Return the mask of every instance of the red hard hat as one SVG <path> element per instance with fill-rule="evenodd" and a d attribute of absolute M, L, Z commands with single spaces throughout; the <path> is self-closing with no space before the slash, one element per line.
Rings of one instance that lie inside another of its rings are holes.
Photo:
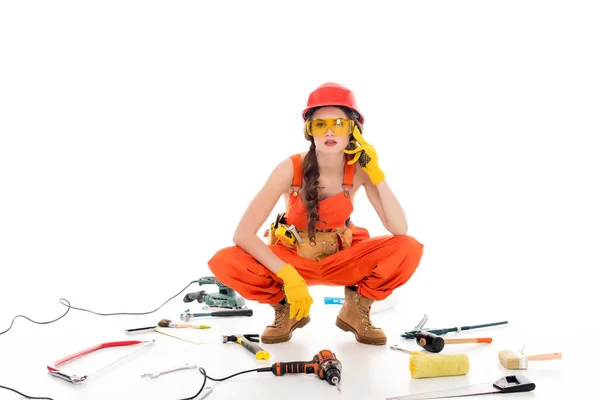
<path fill-rule="evenodd" d="M 358 115 L 358 120 L 362 125 L 364 122 L 364 118 L 362 114 L 358 109 L 355 97 L 352 91 L 336 83 L 329 82 L 320 86 L 310 94 L 307 103 L 307 107 L 303 110 L 302 115 L 303 119 L 306 120 L 306 114 L 311 108 L 326 106 L 345 106 L 355 111 Z"/>

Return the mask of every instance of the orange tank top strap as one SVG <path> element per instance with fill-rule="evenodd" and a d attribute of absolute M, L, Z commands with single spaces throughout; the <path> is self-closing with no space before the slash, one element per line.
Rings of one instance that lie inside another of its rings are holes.
<path fill-rule="evenodd" d="M 352 188 L 353 188 L 353 181 L 355 170 L 355 164 L 349 165 L 348 166 L 348 161 L 350 161 L 350 157 L 346 155 L 345 160 L 345 166 L 343 182 L 342 186 L 344 190 L 345 196 L 348 197 Z"/>
<path fill-rule="evenodd" d="M 302 171 L 302 159 L 301 154 L 296 154 L 290 157 L 293 163 L 294 173 L 292 185 L 289 188 L 293 191 L 292 195 L 297 197 L 299 192 L 302 187 L 303 176 Z"/>
<path fill-rule="evenodd" d="M 301 154 L 296 154 L 290 157 L 293 163 L 294 174 L 293 179 L 292 185 L 290 187 L 293 196 L 298 196 L 299 191 L 302 187 L 303 175 L 303 163 L 302 159 Z M 353 182 L 355 170 L 355 164 L 347 165 L 351 158 L 348 156 L 345 157 L 346 162 L 345 164 L 343 181 L 342 186 L 346 197 L 348 197 L 353 187 Z"/>

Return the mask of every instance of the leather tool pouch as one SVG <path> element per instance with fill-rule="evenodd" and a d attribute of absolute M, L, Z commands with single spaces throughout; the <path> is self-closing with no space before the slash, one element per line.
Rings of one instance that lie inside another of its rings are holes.
<path fill-rule="evenodd" d="M 327 257 L 337 253 L 341 249 L 345 249 L 351 246 L 352 238 L 352 231 L 344 227 L 331 231 L 319 231 L 315 232 L 315 243 L 312 245 L 309 239 L 307 231 L 299 231 L 299 235 L 303 239 L 303 243 L 297 243 L 296 246 L 298 255 L 304 258 L 319 261 Z"/>

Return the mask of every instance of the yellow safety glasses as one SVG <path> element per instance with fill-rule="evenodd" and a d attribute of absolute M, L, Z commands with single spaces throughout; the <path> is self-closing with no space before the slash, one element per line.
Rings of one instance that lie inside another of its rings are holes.
<path fill-rule="evenodd" d="M 350 119 L 334 118 L 328 118 L 324 119 L 306 120 L 306 126 L 308 134 L 316 137 L 325 136 L 329 129 L 333 132 L 335 136 L 346 136 L 351 134 L 354 128 L 354 121 Z"/>

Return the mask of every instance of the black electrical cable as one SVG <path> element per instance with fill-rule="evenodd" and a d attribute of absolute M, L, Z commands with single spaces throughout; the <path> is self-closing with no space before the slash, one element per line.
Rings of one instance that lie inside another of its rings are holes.
<path fill-rule="evenodd" d="M 61 298 L 59 300 L 61 304 L 67 307 L 67 309 L 64 314 L 57 318 L 53 320 L 47 321 L 35 321 L 26 316 L 22 315 L 18 315 L 13 318 L 9 327 L 5 330 L 0 333 L 0 335 L 4 334 L 10 330 L 13 326 L 15 319 L 20 318 L 18 317 L 24 318 L 34 323 L 39 324 L 47 324 L 58 321 L 65 316 L 71 309 L 76 310 L 88 312 L 97 315 L 101 316 L 124 315 L 145 315 L 153 313 L 157 311 L 170 301 L 182 293 L 191 285 L 198 282 L 198 280 L 195 280 L 186 285 L 182 290 L 167 300 L 160 306 L 152 311 L 135 313 L 100 313 L 86 309 L 77 307 L 71 306 L 71 304 L 67 299 Z"/>
<path fill-rule="evenodd" d="M 199 391 L 194 395 L 190 397 L 184 398 L 178 400 L 192 400 L 199 396 L 204 388 L 208 379 L 217 382 L 224 381 L 231 378 L 245 373 L 254 372 L 271 372 L 271 367 L 258 368 L 239 372 L 223 378 L 213 378 L 208 376 L 204 368 L 200 367 L 198 369 L 204 378 L 202 385 Z"/>
<path fill-rule="evenodd" d="M 67 309 L 64 314 L 57 318 L 49 321 L 35 321 L 24 315 L 18 315 L 13 318 L 9 327 L 0 333 L 0 335 L 4 334 L 12 328 L 15 320 L 20 317 L 26 319 L 35 324 L 48 324 L 57 321 L 66 316 L 71 309 L 88 312 L 93 314 L 102 316 L 121 315 L 145 315 L 153 313 L 157 311 L 170 301 L 182 293 L 191 285 L 199 280 L 195 280 L 186 285 L 182 290 L 167 300 L 160 306 L 152 311 L 136 313 L 99 313 L 83 308 L 73 307 L 69 301 L 63 298 L 60 298 L 60 303 L 68 308 Z M 14 389 L 0 385 L 0 388 L 12 391 L 24 397 L 29 399 L 52 400 L 52 398 L 46 397 L 32 397 L 24 394 Z M 205 385 L 200 389 L 202 390 Z"/>
<path fill-rule="evenodd" d="M 201 372 L 204 377 L 202 385 L 199 391 L 194 395 L 193 396 L 181 399 L 179 400 L 192 400 L 196 398 L 196 397 L 200 395 L 206 384 L 207 380 L 207 375 L 205 370 L 201 367 L 197 369 Z"/>
<path fill-rule="evenodd" d="M 0 388 L 8 390 L 18 394 L 28 399 L 50 400 L 54 400 L 52 398 L 48 397 L 37 397 L 29 396 L 18 391 L 14 389 L 4 386 L 0 385 Z"/>

